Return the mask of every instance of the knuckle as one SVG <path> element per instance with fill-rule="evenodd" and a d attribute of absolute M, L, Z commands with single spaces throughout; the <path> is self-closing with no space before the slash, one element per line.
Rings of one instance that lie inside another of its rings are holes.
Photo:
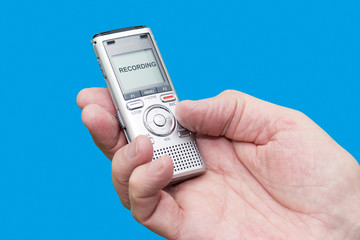
<path fill-rule="evenodd" d="M 135 210 L 132 206 L 131 208 L 131 213 L 133 217 L 137 222 L 141 223 L 141 219 L 138 215 L 136 209 Z"/>
<path fill-rule="evenodd" d="M 294 129 L 300 127 L 301 127 L 302 124 L 304 124 L 304 120 L 307 121 L 305 120 L 310 119 L 302 112 L 297 110 L 289 109 L 289 113 L 288 111 L 287 114 L 284 114 L 280 115 L 275 123 L 277 127 L 279 130 L 290 129 Z"/>
<path fill-rule="evenodd" d="M 294 111 L 294 115 L 299 119 L 308 119 L 308 117 L 304 112 L 297 110 L 292 110 Z"/>
<path fill-rule="evenodd" d="M 226 95 L 231 95 L 239 93 L 238 91 L 230 89 L 228 89 L 219 94 Z"/>
<path fill-rule="evenodd" d="M 129 198 L 128 197 L 120 196 L 119 197 L 119 198 L 122 204 L 125 208 L 129 210 L 131 209 L 130 202 Z"/>

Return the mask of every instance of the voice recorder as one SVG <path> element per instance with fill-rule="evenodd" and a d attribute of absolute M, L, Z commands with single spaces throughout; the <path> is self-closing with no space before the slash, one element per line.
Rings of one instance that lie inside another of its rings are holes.
<path fill-rule="evenodd" d="M 201 174 L 206 171 L 206 166 L 202 159 L 193 134 L 178 123 L 174 114 L 178 98 L 150 28 L 143 26 L 136 26 L 103 32 L 95 35 L 91 42 L 117 111 L 117 118 L 129 142 L 141 135 L 146 135 L 153 144 L 153 160 L 166 154 L 172 158 L 174 169 L 172 183 L 181 181 Z"/>

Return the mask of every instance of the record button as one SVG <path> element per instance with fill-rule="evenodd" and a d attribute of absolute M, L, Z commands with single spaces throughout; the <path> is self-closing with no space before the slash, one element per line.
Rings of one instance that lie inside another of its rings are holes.
<path fill-rule="evenodd" d="M 163 95 L 160 97 L 163 103 L 164 101 L 164 103 L 174 101 L 176 99 L 174 95 L 175 94 L 166 94 L 168 95 Z"/>

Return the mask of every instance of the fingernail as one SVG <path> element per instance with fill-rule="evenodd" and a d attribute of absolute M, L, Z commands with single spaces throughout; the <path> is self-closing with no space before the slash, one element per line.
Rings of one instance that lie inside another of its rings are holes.
<path fill-rule="evenodd" d="M 129 144 L 128 145 L 125 151 L 125 156 L 130 159 L 135 157 L 137 152 L 137 143 L 138 139 L 136 138 L 134 141 Z"/>
<path fill-rule="evenodd" d="M 165 160 L 163 156 L 161 157 L 160 157 L 154 161 L 152 161 L 149 167 L 149 171 L 151 172 L 155 172 L 160 170 L 163 166 L 165 162 Z"/>

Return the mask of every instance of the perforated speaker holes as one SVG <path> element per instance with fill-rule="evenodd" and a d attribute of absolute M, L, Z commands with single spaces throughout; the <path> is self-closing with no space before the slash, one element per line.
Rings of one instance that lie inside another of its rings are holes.
<path fill-rule="evenodd" d="M 198 148 L 195 142 L 186 142 L 188 143 L 184 143 L 167 147 L 160 149 L 154 150 L 153 160 L 154 160 L 163 155 L 168 155 L 172 158 L 174 166 L 174 172 L 183 171 L 190 168 L 198 168 L 198 166 L 202 166 L 203 164 Z"/>

